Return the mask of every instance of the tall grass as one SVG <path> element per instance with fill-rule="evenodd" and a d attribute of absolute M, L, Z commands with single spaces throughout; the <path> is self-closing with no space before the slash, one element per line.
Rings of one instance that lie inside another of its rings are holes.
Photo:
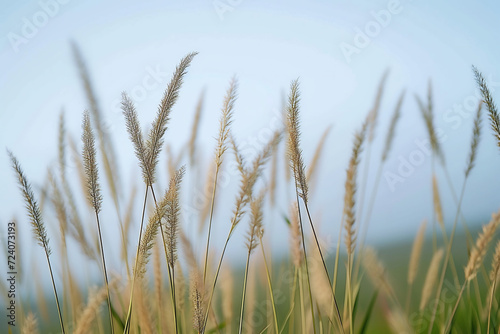
<path fill-rule="evenodd" d="M 176 155 L 165 140 L 169 122 L 184 81 L 189 79 L 187 70 L 197 53 L 187 54 L 178 64 L 160 102 L 156 116 L 147 132 L 143 131 L 136 106 L 127 93 L 123 93 L 121 105 L 126 126 L 140 170 L 133 178 L 144 185 L 144 198 L 138 202 L 135 187 L 127 191 L 117 172 L 116 154 L 109 135 L 103 130 L 102 114 L 81 53 L 72 46 L 89 105 L 83 117 L 82 149 L 66 130 L 64 114 L 60 115 L 58 137 L 58 171 L 49 169 L 47 185 L 42 187 L 42 199 L 49 198 L 59 225 L 58 234 L 43 218 L 47 209 L 43 210 L 18 160 L 11 152 L 7 153 L 19 184 L 35 239 L 42 248 L 48 265 L 61 333 L 69 328 L 75 333 L 322 333 L 420 332 L 445 333 L 498 332 L 500 325 L 497 284 L 500 276 L 500 244 L 495 233 L 500 222 L 500 213 L 495 213 L 479 235 L 469 250 L 466 259 L 456 255 L 465 252 L 465 246 L 456 242 L 458 221 L 461 217 L 465 187 L 476 163 L 482 130 L 482 107 L 486 107 L 495 141 L 500 138 L 498 111 L 482 74 L 474 67 L 474 76 L 483 97 L 471 125 L 472 133 L 461 190 L 456 202 L 454 221 L 445 218 L 437 166 L 442 166 L 447 174 L 445 153 L 437 138 L 431 84 L 425 102 L 418 98 L 415 106 L 420 110 L 432 149 L 429 191 L 432 197 L 432 247 L 428 247 L 425 219 L 417 231 L 402 274 L 387 265 L 366 240 L 384 164 L 388 161 L 405 105 L 403 91 L 395 101 L 374 182 L 369 182 L 370 153 L 377 138 L 375 129 L 383 109 L 382 97 L 388 73 L 381 78 L 373 108 L 354 134 L 350 159 L 346 165 L 344 195 L 341 221 L 328 223 L 339 229 L 339 237 L 325 247 L 324 226 L 319 224 L 311 196 L 311 182 L 318 181 L 321 156 L 332 153 L 327 140 L 332 128 L 323 129 L 315 152 L 303 152 L 301 145 L 301 124 L 300 87 L 298 79 L 291 82 L 287 100 L 283 105 L 285 126 L 274 131 L 250 158 L 230 125 L 237 120 L 237 80 L 232 78 L 223 100 L 217 137 L 204 145 L 213 145 L 215 153 L 208 165 L 203 164 L 202 149 L 198 147 L 200 122 L 205 91 L 195 105 L 191 132 L 183 144 L 187 154 Z M 33 282 L 38 292 L 37 308 L 28 300 L 23 300 L 21 333 L 54 332 L 47 304 L 38 282 Z M 73 249 L 65 246 L 70 237 L 90 265 L 101 265 L 104 286 L 79 290 L 71 263 Z M 205 200 L 194 216 L 202 228 L 186 231 L 182 194 L 186 193 L 185 176 L 189 177 L 190 185 L 205 185 Z M 231 206 L 218 195 L 228 195 L 228 188 L 220 186 L 221 172 L 231 164 L 237 173 L 239 184 Z M 106 221 L 106 225 L 116 224 L 120 231 L 120 243 L 106 244 L 111 237 L 101 223 L 101 210 L 108 205 L 107 196 L 112 198 L 116 219 Z M 272 240 L 277 237 L 290 239 L 289 256 L 281 259 L 273 258 Z M 76 190 L 66 166 L 68 144 L 71 149 L 81 189 Z M 98 228 L 91 228 L 78 201 L 79 191 L 86 197 Z M 231 266 L 226 257 L 236 246 L 246 249 L 245 263 Z M 103 248 L 119 246 L 121 263 L 107 263 Z M 274 223 L 288 226 L 288 236 L 277 236 L 266 232 Z M 228 232 L 221 245 L 214 241 L 214 224 Z M 98 166 L 102 166 L 109 192 L 102 192 Z M 240 230 L 247 231 L 244 246 L 233 241 Z M 490 267 L 485 264 L 491 243 L 496 243 Z M 168 167 L 162 170 L 159 163 L 165 147 Z M 109 280 L 109 268 L 124 269 L 127 275 L 121 276 L 121 269 Z M 277 199 L 286 192 L 288 210 L 281 208 L 283 201 Z M 49 245 L 49 232 L 61 245 Z M 53 268 L 53 257 L 61 258 L 60 267 Z M 63 288 L 61 299 L 56 286 L 57 280 Z M 360 180 L 359 169 L 364 162 L 365 168 Z M 209 176 L 202 181 L 196 171 Z M 134 210 L 136 204 L 142 205 L 140 214 Z M 286 150 L 285 160 L 280 153 L 283 145 Z M 455 196 L 452 179 L 448 179 L 451 190 Z M 100 308 L 106 300 L 107 313 Z M 170 179 L 164 190 L 161 182 Z M 455 293 L 449 298 L 450 285 Z M 125 194 L 128 203 L 120 203 Z M 280 164 L 287 168 L 280 173 Z"/>

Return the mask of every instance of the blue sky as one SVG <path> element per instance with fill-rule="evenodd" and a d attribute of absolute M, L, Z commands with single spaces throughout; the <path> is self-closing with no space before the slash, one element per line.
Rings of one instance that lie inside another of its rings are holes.
<path fill-rule="evenodd" d="M 407 92 L 392 152 L 384 169 L 368 240 L 377 243 L 400 240 L 414 235 L 422 219 L 431 217 L 430 159 L 417 144 L 427 136 L 413 96 L 426 94 L 428 80 L 432 79 L 437 127 L 442 131 L 448 170 L 455 189 L 460 188 L 472 130 L 472 119 L 476 90 L 471 70 L 473 63 L 484 73 L 498 102 L 500 83 L 499 45 L 498 40 L 500 4 L 494 1 L 472 2 L 398 1 L 206 1 L 93 1 L 57 3 L 53 1 L 8 2 L 0 14 L 0 98 L 2 102 L 0 144 L 14 152 L 34 185 L 42 186 L 48 166 L 56 167 L 58 114 L 64 109 L 68 131 L 79 144 L 81 116 L 86 104 L 71 54 L 70 42 L 75 41 L 81 49 L 88 64 L 108 129 L 119 153 L 120 173 L 127 187 L 140 178 L 118 103 L 122 90 L 134 94 L 142 124 L 147 124 L 152 120 L 171 73 L 182 56 L 192 51 L 199 52 L 190 69 L 173 113 L 166 139 L 177 153 L 188 136 L 198 96 L 204 89 L 206 99 L 199 140 L 205 163 L 212 157 L 222 99 L 229 80 L 236 75 L 240 84 L 233 129 L 240 143 L 250 143 L 275 121 L 282 97 L 287 91 L 290 81 L 299 77 L 302 91 L 302 142 L 306 163 L 312 158 L 315 146 L 325 128 L 332 124 L 311 202 L 322 236 L 336 241 L 343 202 L 343 186 L 353 135 L 372 105 L 379 80 L 386 69 L 390 69 L 370 162 L 368 189 L 372 185 L 389 121 L 398 96 L 404 88 Z M 500 180 L 495 177 L 500 162 L 499 155 L 485 117 L 483 139 L 480 145 L 477 165 L 467 186 L 463 211 L 468 222 L 480 223 L 498 209 Z M 20 195 L 6 153 L 0 160 L 0 219 L 3 223 L 15 216 L 26 240 L 30 237 Z M 217 240 L 224 238 L 238 178 L 232 177 L 221 198 L 229 210 L 220 210 L 215 230 Z M 286 250 L 288 240 L 279 213 L 288 207 L 284 196 L 267 232 L 276 250 Z M 386 180 L 388 173 L 397 173 L 404 161 L 420 156 L 423 151 L 424 160 L 392 188 Z M 444 173 L 437 168 L 447 224 L 451 225 L 454 215 L 454 205 Z M 241 226 L 232 246 L 233 259 L 237 260 L 244 250 L 240 243 L 247 226 Z M 114 210 L 109 196 L 105 201 L 103 215 L 113 222 Z M 358 49 L 348 58 L 342 50 L 347 45 Z M 110 240 L 117 230 L 112 224 L 104 230 Z M 50 234 L 58 231 L 48 215 Z M 360 32 L 365 35 L 365 43 L 359 44 Z"/>

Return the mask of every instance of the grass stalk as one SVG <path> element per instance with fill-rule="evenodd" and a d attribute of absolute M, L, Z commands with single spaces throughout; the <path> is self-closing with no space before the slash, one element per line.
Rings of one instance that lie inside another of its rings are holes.
<path fill-rule="evenodd" d="M 237 333 L 242 334 L 243 325 L 243 321 L 244 309 L 245 303 L 246 291 L 248 276 L 249 265 L 251 252 L 249 249 L 247 256 L 245 270 L 243 286 L 243 293 L 241 307 L 239 323 L 239 329 Z"/>
<path fill-rule="evenodd" d="M 272 306 L 273 315 L 275 327 L 275 333 L 278 334 L 280 333 L 278 328 L 278 324 L 276 308 L 273 292 L 271 278 L 268 266 L 262 239 L 262 236 L 260 236 L 260 246 L 262 253 L 264 261 L 265 268 L 266 270 L 266 274 L 269 290 Z"/>

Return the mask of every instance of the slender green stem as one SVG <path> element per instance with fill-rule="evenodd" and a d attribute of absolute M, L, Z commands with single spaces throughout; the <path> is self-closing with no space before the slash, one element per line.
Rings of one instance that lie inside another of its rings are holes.
<path fill-rule="evenodd" d="M 458 297 L 456 303 L 450 316 L 449 322 L 448 320 L 444 333 L 448 333 L 454 316 L 458 307 L 460 301 L 463 293 L 466 286 L 467 281 L 463 284 Z"/>
<path fill-rule="evenodd" d="M 231 228 L 226 239 L 218 264 L 216 272 L 212 286 L 209 299 L 208 301 L 206 313 L 204 319 L 203 328 L 205 328 L 208 321 L 209 311 L 211 307 L 211 303 L 214 295 L 216 285 L 222 263 L 229 240 L 232 234 L 233 228 L 232 226 Z"/>
<path fill-rule="evenodd" d="M 261 235 L 260 240 L 260 248 L 261 248 L 265 266 L 268 283 L 269 291 L 272 304 L 273 315 L 274 319 L 275 327 L 275 333 L 278 334 L 279 332 L 278 327 L 278 323 L 276 309 L 273 293 L 273 291 L 270 274 L 264 249 L 262 237 Z"/>
<path fill-rule="evenodd" d="M 245 303 L 246 291 L 248 276 L 249 264 L 251 252 L 249 249 L 247 256 L 245 271 L 244 278 L 243 289 L 243 293 L 241 307 L 239 323 L 239 329 L 238 334 L 242 334 L 243 323 L 244 309 Z"/>
<path fill-rule="evenodd" d="M 305 307 L 303 287 L 303 278 L 302 276 L 303 274 L 301 269 L 299 272 L 299 291 L 300 305 L 301 317 L 301 321 L 302 333 L 306 333 L 306 329 L 305 327 L 306 323 L 305 316 Z"/>
<path fill-rule="evenodd" d="M 348 297 L 349 317 L 349 324 L 350 322 L 349 330 L 350 334 L 353 334 L 353 314 L 352 289 L 351 273 L 352 269 L 352 254 L 348 253 L 347 274 L 346 273 L 347 279 L 347 287 Z"/>
<path fill-rule="evenodd" d="M 315 230 L 307 204 L 305 201 L 304 203 L 309 221 L 312 229 L 316 244 L 321 258 L 324 270 L 326 274 L 329 283 L 329 285 L 331 281 L 329 273 L 326 264 L 325 260 L 322 253 L 318 238 L 317 237 Z M 343 333 L 343 324 L 335 294 L 334 290 L 332 288 L 332 295 L 334 303 L 336 310 L 337 319 L 339 323 L 339 327 Z"/>
<path fill-rule="evenodd" d="M 332 285 L 332 288 L 334 292 L 336 291 L 336 287 L 338 270 L 339 257 L 340 253 L 340 248 L 342 233 L 343 228 L 344 224 L 344 215 L 342 215 L 341 223 L 340 226 L 338 239 L 336 252 L 334 270 L 334 277 Z"/>
<path fill-rule="evenodd" d="M 295 309 L 295 302 L 297 286 L 298 269 L 299 268 L 295 267 L 294 274 L 294 278 L 291 291 L 291 296 L 292 296 L 290 304 L 290 310 L 288 314 L 283 323 L 282 330 L 278 333 L 281 334 L 286 326 L 287 322 L 291 317 L 292 321 L 289 327 L 289 332 L 290 334 L 293 327 L 293 321 L 295 318 L 290 316 L 294 313 Z"/>
<path fill-rule="evenodd" d="M 172 265 L 171 270 L 171 274 L 172 289 L 171 287 L 173 303 L 174 321 L 175 323 L 176 333 L 180 332 L 178 330 L 177 310 L 176 296 L 175 279 L 175 269 Z"/>
<path fill-rule="evenodd" d="M 56 306 L 58 311 L 58 313 L 61 329 L 63 334 L 65 334 L 64 321 L 63 323 L 62 315 L 60 307 L 59 300 L 57 292 L 53 274 L 48 252 L 46 247 L 44 247 L 45 252 L 48 264 L 52 284 L 56 302 Z"/>
<path fill-rule="evenodd" d="M 161 221 L 161 216 L 160 218 L 159 225 L 162 238 L 163 247 L 164 247 L 165 256 L 167 263 L 169 278 L 171 289 L 171 296 L 172 300 L 173 308 L 174 321 L 176 330 L 176 334 L 178 333 L 177 310 L 176 306 L 175 291 L 174 272 L 174 268 L 170 266 L 168 259 L 168 254 L 166 246 L 165 236 L 163 228 L 163 225 Z M 157 202 L 153 186 L 151 184 L 150 186 L 153 198 L 157 212 L 159 212 L 159 208 Z"/>
<path fill-rule="evenodd" d="M 494 298 L 496 285 L 497 279 L 496 274 L 495 277 L 491 291 L 489 303 L 488 312 L 487 330 L 486 333 L 490 334 L 490 332 L 491 312 L 493 299 Z"/>
<path fill-rule="evenodd" d="M 310 307 L 311 313 L 312 318 L 311 318 L 313 326 L 313 330 L 314 334 L 316 334 L 316 326 L 314 316 L 314 306 L 313 302 L 311 289 L 309 269 L 307 256 L 305 239 L 304 235 L 303 226 L 300 207 L 299 200 L 299 198 L 297 188 L 297 184 L 296 187 L 296 196 L 298 212 L 299 223 L 301 232 L 301 236 L 304 253 L 304 259 L 306 270 L 306 274 L 308 289 L 310 303 Z"/>
<path fill-rule="evenodd" d="M 111 308 L 111 304 L 109 288 L 108 278 L 103 245 L 102 238 L 100 223 L 99 218 L 97 211 L 95 211 L 97 225 L 100 247 L 102 262 L 103 272 L 105 283 L 107 295 L 108 310 L 109 314 L 110 321 L 111 333 L 114 334 L 113 318 Z"/>
<path fill-rule="evenodd" d="M 140 227 L 139 238 L 134 266 L 134 270 L 133 274 L 132 285 L 127 316 L 124 328 L 124 334 L 128 334 L 130 331 L 131 322 L 132 308 L 132 303 L 134 294 L 135 282 L 137 275 L 137 267 L 139 255 L 140 245 L 142 237 L 143 226 L 145 215 L 148 191 L 147 186 L 146 188 L 144 200 L 142 212 L 141 225 Z"/>
<path fill-rule="evenodd" d="M 365 244 L 370 221 L 374 206 L 379 185 L 381 178 L 382 172 L 383 162 L 381 162 L 378 167 L 376 175 L 374 187 L 371 194 L 370 199 L 368 206 L 366 215 L 364 220 L 360 220 L 362 219 L 361 213 L 359 216 L 360 217 L 359 226 L 363 226 L 363 230 L 361 234 L 361 237 L 358 249 L 358 254 L 362 254 Z M 354 276 L 355 280 L 358 276 L 361 265 L 361 256 L 358 256 L 355 263 Z"/>
<path fill-rule="evenodd" d="M 213 186 L 213 190 L 212 195 L 210 212 L 209 223 L 207 238 L 206 249 L 205 253 L 204 268 L 203 281 L 205 285 L 206 279 L 208 262 L 209 248 L 211 234 L 211 230 L 213 217 L 215 198 L 217 183 L 218 174 L 219 170 L 219 166 L 217 164 L 215 175 Z"/>
<path fill-rule="evenodd" d="M 458 204 L 454 222 L 447 249 L 445 259 L 443 265 L 437 290 L 437 294 L 436 299 L 439 301 L 447 267 L 447 264 L 449 260 L 454 237 L 457 223 L 460 212 L 461 205 L 463 198 L 465 190 L 466 180 L 465 178 L 462 188 Z M 430 326 L 429 324 L 428 334 L 431 334 L 437 311 L 437 308 L 440 303 L 435 303 L 435 305 L 431 317 Z"/>

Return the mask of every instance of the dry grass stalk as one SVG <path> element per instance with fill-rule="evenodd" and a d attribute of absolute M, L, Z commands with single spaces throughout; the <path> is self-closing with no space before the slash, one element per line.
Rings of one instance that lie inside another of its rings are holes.
<path fill-rule="evenodd" d="M 227 149 L 227 141 L 229 137 L 230 133 L 230 125 L 232 124 L 232 120 L 234 111 L 234 105 L 237 97 L 238 83 L 236 79 L 237 78 L 233 78 L 230 83 L 229 87 L 226 92 L 223 103 L 222 111 L 220 119 L 219 133 L 217 141 L 216 151 L 215 158 L 216 165 L 219 169 L 223 161 L 223 155 Z"/>
<path fill-rule="evenodd" d="M 394 333 L 407 334 L 415 333 L 414 332 L 408 321 L 407 317 L 404 314 L 399 308 L 394 308 L 389 310 L 387 317 L 388 322 Z"/>
<path fill-rule="evenodd" d="M 381 79 L 378 87 L 376 96 L 374 104 L 369 114 L 369 120 L 368 141 L 371 142 L 373 141 L 375 133 L 375 129 L 377 124 L 378 115 L 383 94 L 385 86 L 386 81 L 390 70 L 386 70 L 383 75 Z"/>
<path fill-rule="evenodd" d="M 300 148 L 300 130 L 299 107 L 300 97 L 299 84 L 298 79 L 291 82 L 290 93 L 288 100 L 287 113 L 287 122 L 288 140 L 287 147 L 289 166 L 293 172 L 295 183 L 299 195 L 307 204 L 308 196 L 308 187 L 306 177 L 305 168 L 302 155 L 302 152 Z"/>
<path fill-rule="evenodd" d="M 298 204 L 295 200 L 290 206 L 290 245 L 293 265 L 297 268 L 300 268 L 303 262 L 304 255 L 301 240 L 301 235 L 299 222 L 298 215 Z"/>
<path fill-rule="evenodd" d="M 496 245 L 494 255 L 492 261 L 491 270 L 489 276 L 490 280 L 492 283 L 498 280 L 499 276 L 500 268 L 500 241 L 498 241 Z"/>
<path fill-rule="evenodd" d="M 79 49 L 75 43 L 72 43 L 72 49 L 75 60 L 89 105 L 90 110 L 98 136 L 104 170 L 111 194 L 115 204 L 115 207 L 118 208 L 119 181 L 118 169 L 116 165 L 116 156 L 112 142 L 109 137 L 107 126 L 102 120 L 102 114 L 97 102 L 97 100 L 84 59 Z"/>
<path fill-rule="evenodd" d="M 263 201 L 265 193 L 262 191 L 256 198 L 252 200 L 250 204 L 251 218 L 249 228 L 247 235 L 246 245 L 250 254 L 254 249 L 258 246 L 259 240 L 259 236 L 262 232 L 263 216 Z"/>
<path fill-rule="evenodd" d="M 21 328 L 21 334 L 37 334 L 39 333 L 38 326 L 38 321 L 34 314 L 31 312 L 29 312 L 25 319 L 23 324 Z"/>
<path fill-rule="evenodd" d="M 153 257 L 154 279 L 154 289 L 157 305 L 156 305 L 158 313 L 158 319 L 162 318 L 162 306 L 163 284 L 163 278 L 161 266 L 161 260 L 160 243 L 156 242 L 153 248 Z M 162 325 L 160 320 L 158 326 L 161 328 Z"/>
<path fill-rule="evenodd" d="M 170 118 L 170 112 L 178 97 L 181 86 L 183 82 L 183 79 L 192 60 L 197 53 L 193 52 L 183 58 L 177 67 L 160 103 L 156 117 L 152 124 L 146 143 L 149 170 L 153 173 L 149 176 L 154 183 L 155 177 L 155 172 L 158 161 L 159 154 L 164 142 L 164 138 L 163 138 L 167 128 L 167 124 Z"/>
<path fill-rule="evenodd" d="M 68 229 L 68 223 L 66 210 L 62 193 L 58 183 L 53 173 L 49 169 L 48 173 L 48 177 L 51 188 L 51 194 L 50 198 L 52 203 L 55 210 L 56 216 L 60 226 L 61 236 L 61 240 L 63 248 L 66 248 L 66 237 Z"/>
<path fill-rule="evenodd" d="M 209 225 L 208 230 L 204 264 L 203 280 L 204 284 L 206 282 L 207 266 L 211 233 L 212 222 L 215 203 L 217 182 L 218 176 L 223 160 L 223 155 L 227 149 L 227 142 L 230 132 L 230 127 L 232 120 L 234 106 L 237 96 L 237 86 L 238 86 L 236 78 L 233 78 L 227 91 L 223 102 L 222 113 L 220 120 L 219 136 L 218 137 L 215 155 L 215 175 L 213 180 L 211 201 L 210 204 L 210 208 Z"/>
<path fill-rule="evenodd" d="M 363 252 L 363 265 L 370 279 L 377 288 L 389 298 L 394 298 L 394 292 L 392 286 L 386 273 L 386 269 L 382 263 L 379 259 L 374 249 L 370 247 L 366 247 Z"/>
<path fill-rule="evenodd" d="M 500 117 L 496 106 L 486 82 L 486 81 L 480 71 L 474 66 L 472 68 L 475 78 L 477 85 L 478 85 L 482 95 L 484 104 L 485 104 L 488 110 L 489 115 L 490 125 L 494 133 L 494 136 L 497 142 L 497 146 L 500 146 Z"/>
<path fill-rule="evenodd" d="M 176 262 L 175 267 L 176 274 L 175 279 L 175 285 L 177 289 L 177 307 L 181 310 L 185 310 L 186 285 L 184 274 L 182 267 L 180 263 L 181 262 Z"/>
<path fill-rule="evenodd" d="M 309 167 L 307 169 L 306 180 L 309 184 L 311 181 L 313 176 L 314 176 L 318 166 L 321 155 L 323 151 L 324 146 L 329 133 L 330 133 L 332 127 L 331 125 L 326 128 L 321 137 L 319 141 Z"/>
<path fill-rule="evenodd" d="M 492 219 L 488 224 L 483 226 L 482 234 L 481 232 L 476 240 L 476 244 L 469 257 L 469 260 L 465 269 L 465 279 L 452 312 L 447 321 L 446 327 L 444 332 L 448 333 L 450 327 L 464 291 L 467 284 L 476 277 L 477 271 L 482 264 L 486 254 L 489 245 L 495 233 L 496 229 L 500 223 L 500 212 L 492 214 Z"/>
<path fill-rule="evenodd" d="M 81 151 L 79 150 L 75 141 L 73 137 L 69 136 L 68 140 L 71 151 L 72 158 L 77 170 L 80 187 L 84 194 L 87 194 L 87 183 L 84 165 L 82 159 L 81 155 Z"/>
<path fill-rule="evenodd" d="M 256 303 L 257 305 L 256 295 L 258 287 L 257 275 L 258 274 L 254 271 L 248 273 L 248 280 L 247 285 L 248 285 L 245 302 L 245 311 L 243 322 L 245 329 L 251 332 L 255 332 L 256 330 L 254 323 L 252 319 L 255 313 Z"/>
<path fill-rule="evenodd" d="M 444 249 L 439 249 L 433 256 L 424 282 L 419 309 L 422 310 L 424 309 L 431 297 L 438 278 L 439 270 L 440 266 L 444 253 Z"/>
<path fill-rule="evenodd" d="M 184 255 L 185 260 L 186 260 L 190 270 L 192 270 L 197 269 L 198 265 L 195 253 L 193 246 L 191 242 L 182 229 L 179 229 L 179 233 L 181 244 L 181 245 Z"/>
<path fill-rule="evenodd" d="M 475 164 L 477 154 L 477 150 L 481 135 L 481 125 L 482 121 L 481 117 L 482 111 L 482 102 L 480 102 L 477 109 L 476 115 L 474 119 L 473 134 L 471 142 L 471 147 L 468 158 L 467 162 L 467 166 L 465 170 L 465 177 L 467 178 Z"/>
<path fill-rule="evenodd" d="M 177 259 L 177 240 L 179 225 L 180 203 L 179 205 L 180 197 L 180 186 L 185 170 L 185 166 L 183 166 L 171 177 L 168 191 L 166 195 L 165 212 L 165 222 L 164 227 L 165 239 L 168 252 L 167 251 L 168 256 L 167 261 L 170 267 L 173 268 Z"/>
<path fill-rule="evenodd" d="M 86 178 L 87 190 L 87 198 L 97 214 L 100 212 L 102 203 L 102 197 L 98 180 L 98 173 L 94 134 L 90 122 L 90 116 L 87 110 L 84 113 L 82 126 L 83 130 L 82 138 L 83 144 L 83 148 L 82 155 Z"/>
<path fill-rule="evenodd" d="M 144 182 L 148 186 L 154 183 L 153 174 L 151 170 L 151 166 L 148 159 L 148 152 L 145 145 L 136 109 L 132 101 L 125 92 L 123 92 L 121 106 L 125 120 L 130 139 L 133 143 L 136 156 L 138 158 L 140 167 L 141 168 Z"/>
<path fill-rule="evenodd" d="M 437 221 L 440 225 L 443 230 L 444 230 L 444 222 L 442 209 L 441 200 L 439 192 L 439 189 L 436 176 L 434 173 L 432 177 L 433 198 L 434 209 L 436 216 Z"/>
<path fill-rule="evenodd" d="M 418 96 L 416 97 L 418 105 L 422 115 L 428 134 L 432 149 L 434 153 L 440 160 L 443 165 L 445 161 L 443 152 L 437 137 L 434 121 L 433 107 L 432 88 L 431 82 L 429 80 L 428 89 L 428 94 L 427 103 L 426 107 Z"/>
<path fill-rule="evenodd" d="M 350 256 L 354 253 L 356 236 L 355 221 L 356 217 L 355 210 L 356 180 L 357 173 L 360 160 L 360 156 L 366 135 L 367 123 L 365 122 L 360 130 L 356 132 L 352 152 L 347 171 L 347 176 L 345 184 L 344 209 L 344 219 L 345 223 L 344 226 L 346 231 L 345 242 L 347 251 Z"/>
<path fill-rule="evenodd" d="M 320 310 L 322 314 L 330 316 L 332 310 L 333 300 L 332 295 L 329 291 L 331 290 L 331 286 L 327 276 L 323 272 L 320 268 L 322 267 L 322 261 L 321 256 L 317 248 L 313 248 L 312 253 L 309 259 L 310 261 L 311 267 L 318 268 L 317 270 L 311 270 L 311 279 L 312 291 L 315 297 L 315 300 L 318 305 Z"/>
<path fill-rule="evenodd" d="M 426 226 L 426 220 L 424 220 L 421 225 L 417 234 L 414 241 L 410 257 L 407 281 L 410 286 L 413 284 L 417 275 L 421 254 L 424 241 L 425 232 Z"/>
<path fill-rule="evenodd" d="M 101 287 L 100 289 L 90 294 L 87 304 L 84 309 L 80 313 L 80 315 L 76 323 L 75 327 L 74 334 L 83 334 L 91 332 L 92 323 L 98 314 L 98 310 L 101 305 L 106 299 L 107 295 L 107 291 L 106 287 Z M 114 286 L 118 281 L 114 280 L 110 282 L 110 286 Z"/>
<path fill-rule="evenodd" d="M 16 157 L 9 151 L 7 151 L 11 161 L 11 164 L 16 173 L 19 185 L 24 197 L 26 209 L 32 226 L 35 238 L 39 244 L 44 250 L 49 268 L 53 289 L 56 301 L 56 305 L 62 332 L 64 334 L 65 332 L 59 301 L 50 260 L 51 250 L 49 246 L 49 238 L 48 238 L 45 225 L 42 219 L 41 211 L 35 198 L 30 184 L 25 176 L 23 171 Z"/>
<path fill-rule="evenodd" d="M 201 114 L 203 109 L 204 99 L 205 92 L 203 90 L 199 98 L 196 106 L 194 119 L 193 121 L 191 134 L 190 139 L 188 144 L 190 165 L 193 166 L 195 165 L 196 155 L 195 156 L 196 150 L 196 141 L 199 129 L 199 126 L 201 118 Z"/>
<path fill-rule="evenodd" d="M 487 307 L 488 313 L 487 323 L 488 325 L 486 334 L 490 332 L 491 314 L 492 305 L 499 276 L 500 268 L 500 241 L 498 241 L 495 250 L 493 258 L 492 263 L 490 274 L 490 279 L 491 283 L 490 291 L 487 302 L 488 308 Z"/>
<path fill-rule="evenodd" d="M 277 183 L 278 153 L 278 147 L 276 147 L 272 154 L 271 161 L 271 168 L 269 186 L 269 197 L 271 206 L 274 206 L 276 201 L 276 191 Z"/>
<path fill-rule="evenodd" d="M 205 313 L 204 308 L 204 286 L 200 275 L 196 269 L 191 272 L 191 281 L 190 290 L 191 299 L 193 307 L 193 327 L 197 333 L 204 333 L 205 329 L 204 318 Z"/>
<path fill-rule="evenodd" d="M 216 187 L 215 173 L 217 169 L 216 163 L 210 163 L 207 171 L 205 181 L 201 190 L 200 190 L 203 195 L 203 200 L 201 204 L 201 207 L 199 215 L 199 231 L 201 232 L 204 226 L 211 211 L 212 207 L 211 205 L 212 199 L 212 195 L 215 195 L 214 202 L 217 199 L 218 193 L 214 192 L 214 187 Z M 214 212 L 216 207 L 213 208 Z"/>
<path fill-rule="evenodd" d="M 112 314 L 108 283 L 108 277 L 106 265 L 99 218 L 99 214 L 102 204 L 102 196 L 100 192 L 100 188 L 98 178 L 98 172 L 95 145 L 95 138 L 91 126 L 89 113 L 86 111 L 84 115 L 82 127 L 83 127 L 82 142 L 83 140 L 83 149 L 82 154 L 84 166 L 86 174 L 87 184 L 88 198 L 94 209 L 96 217 L 100 254 L 101 254 L 102 266 L 105 284 L 107 291 L 107 297 L 110 325 L 112 334 L 114 333 L 113 318 Z"/>
<path fill-rule="evenodd" d="M 488 224 L 483 226 L 482 231 L 479 235 L 476 241 L 476 244 L 471 253 L 469 257 L 469 260 L 465 268 L 465 281 L 471 281 L 475 277 L 478 269 L 481 266 L 487 251 L 489 244 L 491 241 L 500 222 L 500 212 L 493 214 L 491 220 Z"/>
<path fill-rule="evenodd" d="M 221 287 L 222 295 L 222 313 L 226 323 L 226 327 L 228 328 L 228 332 L 231 332 L 234 306 L 233 304 L 234 284 L 234 277 L 232 272 L 229 267 L 223 267 L 221 274 L 221 278 L 224 283 Z"/>
<path fill-rule="evenodd" d="M 397 123 L 400 118 L 401 114 L 401 109 L 403 102 L 405 94 L 405 91 L 403 91 L 400 96 L 396 105 L 396 107 L 392 116 L 390 124 L 389 129 L 386 136 L 385 144 L 381 160 L 384 162 L 386 161 L 390 151 L 392 147 L 393 139 L 394 141 L 396 127 Z"/>
<path fill-rule="evenodd" d="M 254 187 L 262 172 L 262 168 L 269 158 L 271 153 L 281 140 L 281 135 L 279 131 L 277 131 L 268 143 L 254 159 L 250 168 L 245 168 L 243 159 L 239 153 L 236 145 L 234 143 L 235 155 L 239 159 L 238 163 L 241 176 L 240 188 L 235 203 L 235 207 L 233 210 L 233 217 L 231 221 L 231 234 L 241 220 L 242 217 L 245 212 L 244 209 L 247 204 L 251 201 Z"/>
<path fill-rule="evenodd" d="M 245 271 L 244 278 L 243 289 L 243 293 L 239 323 L 239 333 L 241 334 L 243 329 L 243 319 L 245 307 L 245 303 L 247 292 L 247 286 L 249 270 L 250 258 L 253 251 L 258 245 L 260 239 L 262 235 L 262 222 L 263 218 L 262 205 L 265 193 L 266 192 L 262 191 L 257 198 L 252 200 L 250 204 L 251 210 L 251 218 L 250 223 L 249 230 L 247 234 L 247 238 L 246 245 L 248 249 Z M 253 296 L 252 291 L 250 291 L 250 299 L 247 301 L 250 302 Z M 250 312 L 254 308 L 250 307 Z"/>
<path fill-rule="evenodd" d="M 141 333 L 150 334 L 156 333 L 153 327 L 153 322 L 151 317 L 152 313 L 150 300 L 152 299 L 148 292 L 147 285 L 146 281 L 141 278 L 139 281 L 139 286 L 140 288 L 135 291 L 136 296 L 135 297 L 136 312 L 137 312 L 139 323 Z"/>
<path fill-rule="evenodd" d="M 221 267 L 229 241 L 235 229 L 241 220 L 246 206 L 252 198 L 253 188 L 259 177 L 263 166 L 269 157 L 273 149 L 279 142 L 281 138 L 281 134 L 278 130 L 270 141 L 253 161 L 251 168 L 248 170 L 243 167 L 240 168 L 241 176 L 240 190 L 236 197 L 235 207 L 233 210 L 231 221 L 231 226 L 222 251 L 217 267 L 214 280 L 212 285 L 206 313 L 204 319 L 204 327 L 208 320 L 208 316 Z M 205 264 L 205 275 L 206 273 L 208 254 L 208 250 L 207 248 Z"/>
<path fill-rule="evenodd" d="M 11 161 L 11 164 L 16 173 L 18 183 L 23 195 L 27 212 L 31 223 L 35 238 L 40 246 L 43 247 L 48 256 L 52 253 L 49 244 L 49 240 L 44 222 L 43 221 L 40 209 L 33 193 L 31 185 L 28 181 L 16 157 L 9 151 L 7 151 Z"/>
<path fill-rule="evenodd" d="M 158 208 L 150 218 L 145 230 L 140 241 L 138 259 L 134 272 L 137 278 L 143 278 L 146 272 L 146 266 L 149 261 L 152 249 L 154 245 L 155 240 L 158 234 L 160 221 L 164 216 L 165 208 L 165 203 L 164 199 L 159 203 Z"/>
<path fill-rule="evenodd" d="M 66 173 L 66 164 L 65 143 L 65 139 L 66 135 L 65 124 L 64 113 L 62 110 L 59 117 L 58 138 L 58 166 L 59 164 L 61 178 L 63 178 Z"/>

